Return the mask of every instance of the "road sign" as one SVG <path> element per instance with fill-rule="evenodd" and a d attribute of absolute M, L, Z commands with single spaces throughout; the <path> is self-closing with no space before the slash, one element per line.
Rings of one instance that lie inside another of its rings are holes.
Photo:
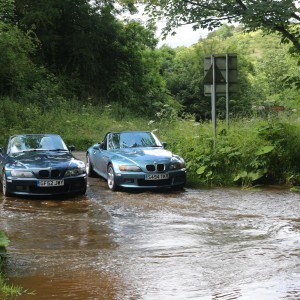
<path fill-rule="evenodd" d="M 204 80 L 203 79 L 204 84 L 211 85 L 213 81 L 213 66 L 211 63 L 211 65 L 207 71 L 205 75 Z M 215 83 L 224 83 L 222 84 L 226 83 L 226 79 L 220 70 L 216 65 L 215 68 L 215 75 L 214 73 L 215 79 Z"/>
<path fill-rule="evenodd" d="M 238 83 L 237 74 L 237 54 L 218 54 L 214 55 L 205 56 L 204 61 L 204 96 L 211 96 L 211 86 L 213 83 L 213 79 L 212 72 L 213 74 L 212 65 L 213 67 L 212 59 L 213 56 L 215 68 L 215 88 L 216 96 L 226 96 L 227 88 L 226 83 L 228 83 L 228 93 L 232 94 L 238 92 L 238 88 L 237 81 Z"/>

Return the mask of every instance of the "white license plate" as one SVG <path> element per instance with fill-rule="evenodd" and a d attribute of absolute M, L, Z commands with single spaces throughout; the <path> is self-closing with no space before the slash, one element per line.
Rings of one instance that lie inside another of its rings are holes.
<path fill-rule="evenodd" d="M 160 180 L 167 179 L 169 178 L 169 174 L 167 173 L 165 174 L 146 174 L 145 176 L 145 180 Z"/>
<path fill-rule="evenodd" d="M 37 186 L 40 187 L 50 187 L 63 186 L 64 184 L 64 180 L 40 180 L 37 182 Z"/>

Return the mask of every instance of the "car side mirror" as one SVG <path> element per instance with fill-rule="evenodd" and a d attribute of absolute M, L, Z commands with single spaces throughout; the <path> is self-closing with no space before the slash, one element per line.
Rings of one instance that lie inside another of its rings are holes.
<path fill-rule="evenodd" d="M 100 150 L 101 146 L 100 144 L 97 144 L 93 146 L 93 149 L 96 150 Z"/>
<path fill-rule="evenodd" d="M 102 149 L 106 148 L 105 147 L 105 143 L 104 142 L 100 142 L 99 144 L 99 148 Z"/>
<path fill-rule="evenodd" d="M 70 152 L 75 151 L 75 146 L 73 145 L 69 146 L 68 147 L 68 148 Z"/>
<path fill-rule="evenodd" d="M 0 154 L 4 153 L 3 152 L 3 147 L 0 146 Z"/>
<path fill-rule="evenodd" d="M 167 146 L 167 143 L 166 142 L 162 142 L 163 149 L 164 148 L 168 147 Z"/>

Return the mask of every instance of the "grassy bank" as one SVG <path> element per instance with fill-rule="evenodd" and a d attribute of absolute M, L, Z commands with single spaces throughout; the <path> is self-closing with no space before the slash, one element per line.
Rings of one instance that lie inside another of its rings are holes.
<path fill-rule="evenodd" d="M 0 299 L 10 299 L 10 297 L 15 297 L 13 296 L 21 295 L 23 291 L 20 287 L 9 284 L 2 273 L 2 267 L 5 260 L 7 254 L 6 247 L 7 247 L 9 242 L 5 234 L 0 230 Z"/>
<path fill-rule="evenodd" d="M 296 185 L 300 184 L 300 165 L 295 163 L 300 161 L 300 140 L 298 136 L 300 129 L 300 122 L 296 115 L 282 112 L 267 116 L 256 116 L 240 119 L 230 120 L 230 126 L 227 131 L 224 121 L 217 121 L 217 138 L 214 142 L 211 122 L 196 123 L 190 115 L 181 120 L 172 116 L 167 106 L 151 118 L 133 117 L 131 113 L 122 107 L 102 106 L 94 106 L 88 103 L 84 104 L 63 102 L 56 103 L 51 107 L 46 108 L 31 104 L 17 103 L 12 103 L 7 99 L 3 99 L 0 103 L 0 142 L 2 146 L 8 136 L 17 133 L 57 133 L 61 135 L 68 145 L 73 144 L 77 150 L 85 150 L 91 145 L 101 140 L 107 131 L 136 130 L 147 130 L 154 131 L 160 140 L 168 142 L 168 149 L 183 156 L 187 162 L 188 180 L 188 185 L 193 186 L 249 186 L 257 184 L 273 184 Z"/>

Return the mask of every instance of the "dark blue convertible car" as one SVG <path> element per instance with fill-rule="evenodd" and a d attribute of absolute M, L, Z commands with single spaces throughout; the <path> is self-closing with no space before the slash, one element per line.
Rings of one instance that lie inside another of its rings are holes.
<path fill-rule="evenodd" d="M 67 147 L 62 139 L 59 135 L 51 134 L 23 134 L 9 137 L 6 147 L 0 147 L 0 177 L 4 196 L 11 194 L 26 195 L 54 195 L 71 194 L 75 193 L 82 194 L 86 193 L 87 180 L 85 163 L 75 158 L 71 152 L 75 147 Z"/>
<path fill-rule="evenodd" d="M 127 131 L 123 132 L 111 132 L 107 133 L 103 141 L 90 147 L 87 151 L 86 156 L 87 159 L 86 164 L 88 177 L 98 174 L 107 180 L 108 186 L 111 190 L 116 190 L 120 187 L 131 188 L 160 188 L 165 187 L 177 189 L 181 189 L 185 186 L 186 180 L 186 170 L 185 161 L 179 156 L 164 148 L 165 144 L 161 143 L 158 139 L 152 132 L 142 131 Z"/>

